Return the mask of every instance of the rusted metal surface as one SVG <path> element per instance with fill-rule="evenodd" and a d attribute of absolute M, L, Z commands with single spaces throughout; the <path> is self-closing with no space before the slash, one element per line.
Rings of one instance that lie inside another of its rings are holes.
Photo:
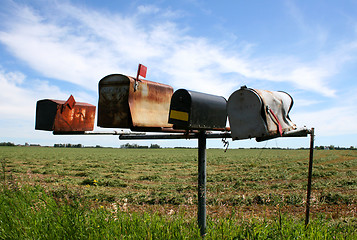
<path fill-rule="evenodd" d="M 42 130 L 60 132 L 73 132 L 92 131 L 94 127 L 94 123 L 96 108 L 95 106 L 87 103 L 77 102 L 70 98 L 69 101 L 56 100 L 46 99 L 37 101 L 36 114 L 36 121 L 35 130 Z"/>
<path fill-rule="evenodd" d="M 113 74 L 103 78 L 99 83 L 98 119 L 98 126 L 103 127 L 118 128 L 147 129 L 154 128 L 158 131 L 172 128 L 172 124 L 168 124 L 168 117 L 171 97 L 173 93 L 173 89 L 171 86 L 141 79 L 135 89 L 135 78 L 119 74 Z"/>
<path fill-rule="evenodd" d="M 169 110 L 170 106 L 170 101 L 173 94 L 173 89 L 171 86 L 155 82 L 145 80 L 141 79 L 135 92 L 134 91 L 134 87 L 135 79 L 130 77 L 129 100 L 128 98 L 132 121 L 132 125 L 135 127 L 160 127 L 169 128 L 173 125 L 168 123 Z"/>
<path fill-rule="evenodd" d="M 230 97 L 227 104 L 228 119 L 229 119 L 233 140 L 252 138 L 256 138 L 259 141 L 281 136 L 285 133 L 296 129 L 296 125 L 289 119 L 289 112 L 293 104 L 293 101 L 290 95 L 284 92 L 280 92 L 254 89 L 243 87 L 241 89 L 234 92 Z"/>

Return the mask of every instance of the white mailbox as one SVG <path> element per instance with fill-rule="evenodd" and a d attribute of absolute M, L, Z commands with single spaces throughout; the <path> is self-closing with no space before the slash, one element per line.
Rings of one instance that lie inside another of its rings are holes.
<path fill-rule="evenodd" d="M 258 141 L 269 139 L 276 137 L 282 136 L 283 133 L 296 129 L 296 125 L 289 119 L 289 112 L 291 109 L 293 104 L 293 100 L 291 96 L 284 92 L 262 90 L 252 89 L 245 86 L 231 94 L 227 104 L 227 112 L 232 134 L 232 139 L 234 140 L 254 138 Z"/>

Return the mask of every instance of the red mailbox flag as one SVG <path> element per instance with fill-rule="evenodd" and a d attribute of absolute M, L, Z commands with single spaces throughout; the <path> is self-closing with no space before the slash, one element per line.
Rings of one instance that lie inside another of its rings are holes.
<path fill-rule="evenodd" d="M 138 68 L 137 79 L 139 82 L 139 75 L 145 78 L 146 78 L 147 68 L 147 67 L 141 64 L 139 64 Z"/>
<path fill-rule="evenodd" d="M 137 76 L 135 80 L 134 87 L 134 93 L 137 90 L 138 86 L 138 82 L 142 80 L 139 79 L 139 76 L 141 76 L 145 78 L 146 78 L 147 68 L 147 67 L 141 64 L 139 64 L 138 69 Z"/>

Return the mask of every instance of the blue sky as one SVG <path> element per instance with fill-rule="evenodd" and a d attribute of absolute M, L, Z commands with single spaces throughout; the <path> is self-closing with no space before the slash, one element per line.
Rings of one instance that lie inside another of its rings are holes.
<path fill-rule="evenodd" d="M 316 145 L 357 146 L 357 82 L 354 78 L 357 74 L 357 2 L 345 0 L 339 1 L 300 1 L 286 0 L 264 1 L 207 1 L 193 0 L 171 1 L 40 1 L 16 1 L 2 0 L 0 10 L 0 142 L 6 141 L 22 144 L 26 142 L 47 145 L 58 143 L 82 143 L 86 145 L 118 146 L 125 143 L 114 136 L 54 136 L 49 132 L 34 130 L 36 100 L 48 98 L 66 100 L 72 93 L 76 100 L 97 105 L 98 98 L 97 89 L 100 78 L 112 73 L 135 75 L 138 63 L 148 66 L 147 79 L 171 85 L 175 89 L 184 88 L 227 97 L 243 85 L 253 88 L 285 91 L 294 97 L 294 106 L 290 114 L 291 119 L 299 126 L 316 127 Z M 231 147 L 308 147 L 308 138 L 290 139 L 281 138 L 261 143 L 249 140 L 231 142 Z M 144 145 L 155 143 L 165 146 L 196 146 L 196 140 L 176 141 L 143 141 L 138 143 Z M 222 147 L 221 140 L 209 140 L 208 147 Z"/>

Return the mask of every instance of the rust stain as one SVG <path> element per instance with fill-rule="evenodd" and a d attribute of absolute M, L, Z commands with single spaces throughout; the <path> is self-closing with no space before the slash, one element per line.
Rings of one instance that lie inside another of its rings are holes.
<path fill-rule="evenodd" d="M 61 111 L 60 106 L 57 112 L 53 131 L 60 131 L 64 132 L 71 131 L 92 131 L 94 127 L 94 122 L 96 109 L 94 105 L 83 103 L 79 103 L 77 102 L 75 106 L 70 110 L 68 107 Z"/>
<path fill-rule="evenodd" d="M 105 77 L 99 82 L 98 122 L 98 126 L 102 127 L 119 128 L 144 129 L 147 131 L 170 131 L 172 125 L 168 123 L 169 108 L 171 97 L 173 93 L 173 89 L 171 86 L 159 83 L 141 79 L 137 83 L 137 87 L 134 92 L 135 78 L 119 74 L 113 74 Z"/>
<path fill-rule="evenodd" d="M 173 94 L 173 89 L 171 86 L 155 82 L 145 80 L 141 79 L 135 92 L 134 90 L 135 78 L 129 77 L 130 81 L 129 96 L 128 100 L 131 114 L 132 122 L 133 127 L 155 127 L 170 128 L 174 125 L 168 123 L 168 120 L 170 105 L 171 98 Z"/>

